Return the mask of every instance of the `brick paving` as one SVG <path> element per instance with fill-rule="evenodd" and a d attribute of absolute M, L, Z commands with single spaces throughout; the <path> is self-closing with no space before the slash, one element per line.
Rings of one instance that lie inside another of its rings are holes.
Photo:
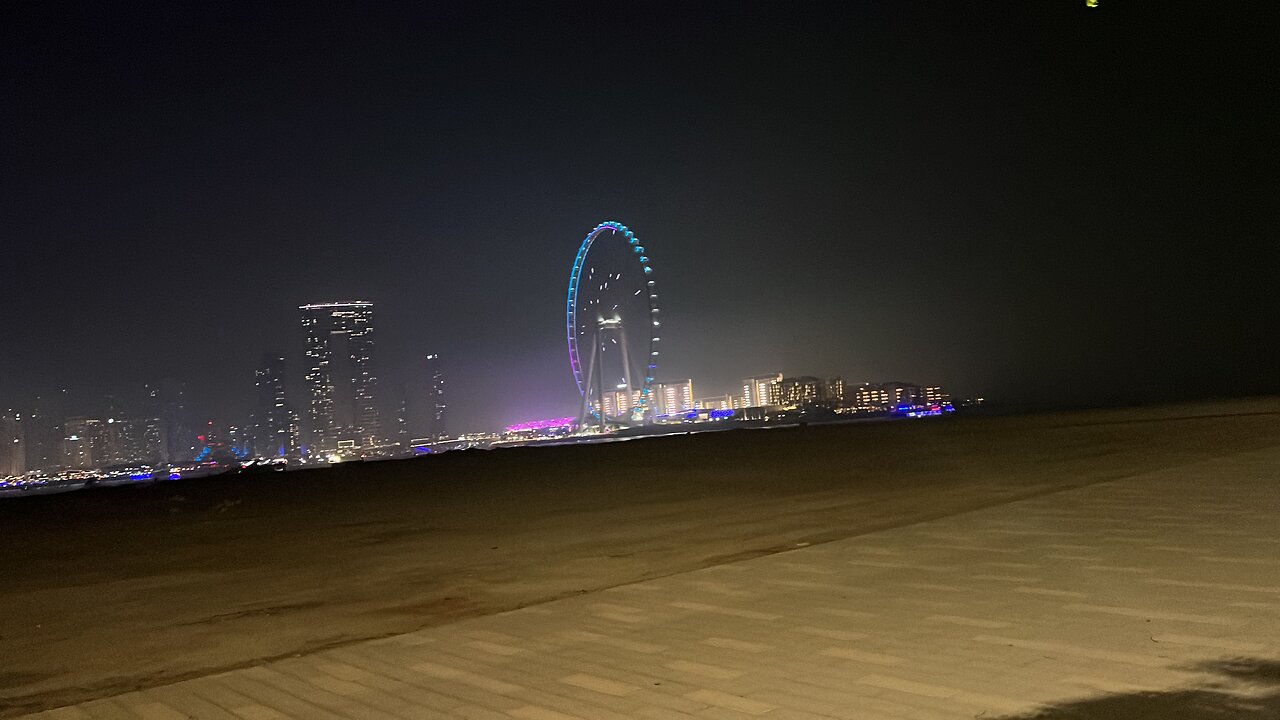
<path fill-rule="evenodd" d="M 837 718 L 921 720 L 1029 716 L 1041 707 L 1108 694 L 1195 688 L 1217 682 L 1219 691 L 1245 699 L 1261 690 L 1247 683 L 1227 683 L 1204 668 L 1216 660 L 1280 662 L 1280 450 L 1267 450 L 1071 490 L 903 527 L 595 592 L 495 615 L 129 693 L 26 716 L 45 720 L 206 718 L 212 720 L 467 718 L 541 720 L 635 718 Z"/>

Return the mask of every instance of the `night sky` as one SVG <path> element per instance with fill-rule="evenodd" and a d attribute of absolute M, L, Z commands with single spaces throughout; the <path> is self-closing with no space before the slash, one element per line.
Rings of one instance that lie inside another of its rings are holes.
<path fill-rule="evenodd" d="M 618 220 L 635 229 L 652 256 L 664 308 L 662 379 L 693 377 L 697 396 L 736 391 L 741 376 L 772 371 L 935 383 L 1017 407 L 1114 404 L 1279 391 L 1280 64 L 1271 45 L 1279 36 L 1272 2 L 1177 4 L 1129 0 L 1009 2 L 453 3 L 250 3 L 85 3 L 82 8 L 31 3 L 0 21 L 0 276 L 6 319 L 0 354 L 0 406 L 24 407 L 34 395 L 65 387 L 86 399 L 120 386 L 171 377 L 187 381 L 197 413 L 229 423 L 248 419 L 255 363 L 265 350 L 286 353 L 295 382 L 304 374 L 298 303 L 357 298 L 376 302 L 381 396 L 420 395 L 425 353 L 443 355 L 455 432 L 576 411 L 563 331 L 564 291 L 579 242 L 601 220 Z"/>

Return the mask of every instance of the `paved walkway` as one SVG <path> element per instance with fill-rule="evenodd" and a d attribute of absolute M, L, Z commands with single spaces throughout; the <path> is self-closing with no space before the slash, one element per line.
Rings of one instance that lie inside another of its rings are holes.
<path fill-rule="evenodd" d="M 454 624 L 135 692 L 26 717 L 47 719 L 96 718 L 267 720 L 282 718 L 520 718 L 528 720 L 639 718 L 952 718 L 1033 717 L 1040 709 L 1094 698 L 1152 698 L 1172 691 L 1238 705 L 1242 717 L 1280 696 L 1264 682 L 1280 663 L 1280 449 L 1078 489 L 905 527 L 616 588 Z"/>

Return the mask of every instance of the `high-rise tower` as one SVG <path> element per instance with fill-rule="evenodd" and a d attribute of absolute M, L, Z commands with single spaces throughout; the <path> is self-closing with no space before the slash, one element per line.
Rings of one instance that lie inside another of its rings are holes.
<path fill-rule="evenodd" d="M 66 389 L 61 392 L 36 398 L 32 413 L 26 416 L 22 421 L 25 427 L 26 445 L 25 461 L 28 470 L 51 470 L 65 465 L 64 440 L 64 420 Z"/>
<path fill-rule="evenodd" d="M 445 381 L 443 372 L 441 367 L 439 354 L 435 353 L 426 356 L 427 371 L 430 382 L 430 396 L 428 406 L 428 437 L 437 440 L 445 439 L 447 435 L 446 422 Z"/>
<path fill-rule="evenodd" d="M 159 432 L 163 440 L 159 455 L 160 461 L 177 463 L 189 461 L 199 452 L 196 442 L 196 432 L 193 428 L 187 413 L 185 398 L 186 387 L 184 383 L 172 378 L 165 378 L 159 383 L 145 386 L 147 414 L 159 421 Z"/>
<path fill-rule="evenodd" d="M 334 452 L 340 447 L 359 447 L 379 444 L 380 426 L 374 399 L 376 380 L 372 366 L 373 340 L 373 304 L 367 300 L 301 305 L 302 323 L 306 334 L 307 380 L 310 390 L 311 454 Z"/>
<path fill-rule="evenodd" d="M 23 475 L 28 469 L 26 454 L 26 443 L 21 414 L 12 410 L 0 414 L 0 477 Z"/>
<path fill-rule="evenodd" d="M 256 456 L 277 458 L 297 456 L 298 448 L 298 437 L 295 416 L 288 402 L 286 384 L 285 358 L 275 354 L 264 354 L 255 372 L 256 401 L 253 420 L 253 452 Z"/>

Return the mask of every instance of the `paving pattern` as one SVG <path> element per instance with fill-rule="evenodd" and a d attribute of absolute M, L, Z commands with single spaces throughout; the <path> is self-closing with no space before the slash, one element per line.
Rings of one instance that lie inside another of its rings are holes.
<path fill-rule="evenodd" d="M 1043 709 L 1087 698 L 1208 688 L 1248 711 L 1277 692 L 1243 671 L 1229 677 L 1214 669 L 1280 663 L 1280 450 L 1269 450 L 1082 488 L 904 527 L 582 595 L 496 615 L 111 697 L 28 716 L 45 720 L 117 718 L 222 720 L 462 718 L 535 720 L 653 718 L 911 719 L 1031 717 Z"/>

